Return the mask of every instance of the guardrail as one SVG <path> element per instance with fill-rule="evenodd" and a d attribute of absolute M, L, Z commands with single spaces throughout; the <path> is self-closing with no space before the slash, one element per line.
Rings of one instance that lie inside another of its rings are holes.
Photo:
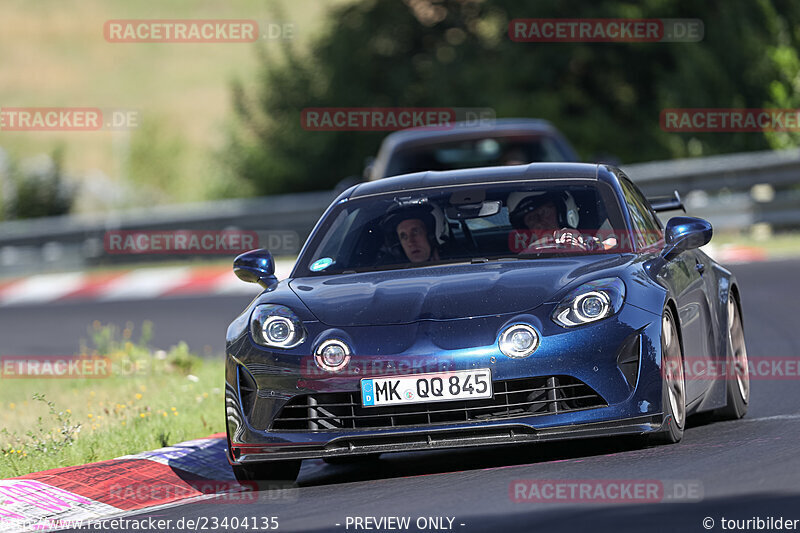
<path fill-rule="evenodd" d="M 277 232 L 290 232 L 297 235 L 295 248 L 282 251 L 287 255 L 295 255 L 324 210 L 335 197 L 334 193 L 325 191 L 249 199 L 240 199 L 127 210 L 105 215 L 60 216 L 0 223 L 0 274 L 11 275 L 70 269 L 82 269 L 90 266 L 171 260 L 192 260 L 191 255 L 109 254 L 104 245 L 104 237 L 108 231 L 232 230 L 253 231 L 259 236 L 259 242 L 267 242 L 266 237 Z"/>
<path fill-rule="evenodd" d="M 621 167 L 648 196 L 669 195 L 676 189 L 684 199 L 689 214 L 710 220 L 717 231 L 744 231 L 757 224 L 768 225 L 771 229 L 782 230 L 800 228 L 800 161 L 800 148 L 790 150 L 751 152 L 667 161 L 660 161 L 628 165 Z"/>
<path fill-rule="evenodd" d="M 288 231 L 296 233 L 298 246 L 302 244 L 321 214 L 336 195 L 332 192 L 314 192 L 250 199 L 226 200 L 204 203 L 128 210 L 111 214 L 56 217 L 0 223 L 0 274 L 15 275 L 57 270 L 82 269 L 94 265 L 164 260 L 166 256 L 109 254 L 104 248 L 104 234 L 111 230 L 203 230 Z M 779 229 L 800 227 L 800 155 L 800 149 L 792 150 L 744 153 L 690 159 L 652 162 L 628 165 L 622 167 L 648 196 L 666 195 L 677 189 L 684 198 L 689 214 L 706 218 L 720 231 L 741 231 L 761 222 Z"/>
<path fill-rule="evenodd" d="M 628 165 L 620 167 L 644 190 L 653 195 L 669 194 L 676 189 L 683 195 L 696 190 L 714 191 L 723 189 L 738 190 L 746 190 L 757 184 L 768 183 L 774 187 L 778 187 L 800 183 L 800 148 L 790 150 L 751 152 L 666 161 L 660 161 Z"/>

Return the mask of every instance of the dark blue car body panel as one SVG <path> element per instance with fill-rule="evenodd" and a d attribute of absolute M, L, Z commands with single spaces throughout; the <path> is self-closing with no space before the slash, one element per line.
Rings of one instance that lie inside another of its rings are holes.
<path fill-rule="evenodd" d="M 274 284 L 257 297 L 228 328 L 226 362 L 226 413 L 231 463 L 241 463 L 457 446 L 472 446 L 627 433 L 636 434 L 660 431 L 663 427 L 661 345 L 662 312 L 670 306 L 678 318 L 685 361 L 725 361 L 730 357 L 727 340 L 727 299 L 731 290 L 739 301 L 734 277 L 696 248 L 665 262 L 657 250 L 634 250 L 628 253 L 425 266 L 411 269 L 301 277 L 297 266 L 289 279 Z M 605 401 L 602 407 L 493 420 L 372 429 L 271 430 L 271 423 L 289 401 L 298 394 L 358 391 L 361 378 L 391 373 L 413 374 L 431 370 L 490 369 L 493 382 L 538 376 L 570 376 L 588 385 Z M 357 197 L 459 184 L 559 178 L 602 180 L 613 186 L 623 206 L 625 201 L 618 181 L 622 172 L 612 167 L 583 164 L 535 164 L 528 166 L 414 174 L 362 184 L 345 191 L 332 205 Z M 557 303 L 572 290 L 586 282 L 609 277 L 621 278 L 627 292 L 621 310 L 606 320 L 566 329 L 550 319 Z M 252 341 L 248 319 L 254 307 L 265 303 L 286 305 L 302 320 L 308 334 L 306 341 L 291 349 L 268 349 Z M 512 359 L 499 352 L 498 334 L 505 326 L 518 322 L 533 325 L 542 339 L 536 353 L 524 359 Z M 354 353 L 350 371 L 342 375 L 319 372 L 311 352 L 322 340 L 333 337 L 345 339 Z M 721 407 L 726 403 L 724 380 L 701 378 L 687 381 L 687 407 L 689 414 Z M 241 390 L 243 375 L 258 388 L 245 407 Z M 633 371 L 620 362 L 630 359 L 635 350 Z M 324 223 L 325 215 L 308 240 L 312 241 Z M 695 267 L 699 262 L 706 266 L 702 273 Z"/>

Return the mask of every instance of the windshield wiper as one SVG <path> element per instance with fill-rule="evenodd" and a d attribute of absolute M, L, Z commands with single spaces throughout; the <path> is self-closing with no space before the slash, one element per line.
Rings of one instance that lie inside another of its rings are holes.
<path fill-rule="evenodd" d="M 502 261 L 511 260 L 515 261 L 517 260 L 530 259 L 542 257 L 543 253 L 522 253 L 512 256 L 504 256 L 491 259 L 493 260 Z"/>
<path fill-rule="evenodd" d="M 491 262 L 496 261 L 515 261 L 521 258 L 517 256 L 504 256 L 502 257 L 493 257 L 489 258 L 483 257 L 472 258 L 470 262 L 473 264 L 478 264 Z"/>

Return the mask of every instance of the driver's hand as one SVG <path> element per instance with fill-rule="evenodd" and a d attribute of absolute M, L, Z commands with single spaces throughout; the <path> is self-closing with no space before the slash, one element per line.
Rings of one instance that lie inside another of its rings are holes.
<path fill-rule="evenodd" d="M 579 232 L 571 230 L 565 228 L 557 231 L 554 234 L 554 239 L 556 244 L 580 248 L 580 249 L 587 250 L 588 246 Z"/>

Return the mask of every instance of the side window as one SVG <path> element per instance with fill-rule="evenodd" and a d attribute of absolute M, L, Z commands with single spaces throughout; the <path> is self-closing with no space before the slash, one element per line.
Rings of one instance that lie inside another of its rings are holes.
<path fill-rule="evenodd" d="M 649 207 L 645 198 L 635 185 L 623 177 L 620 181 L 634 228 L 634 232 L 637 244 L 640 248 L 646 248 L 654 245 L 663 239 L 663 235 L 659 221 Z"/>

